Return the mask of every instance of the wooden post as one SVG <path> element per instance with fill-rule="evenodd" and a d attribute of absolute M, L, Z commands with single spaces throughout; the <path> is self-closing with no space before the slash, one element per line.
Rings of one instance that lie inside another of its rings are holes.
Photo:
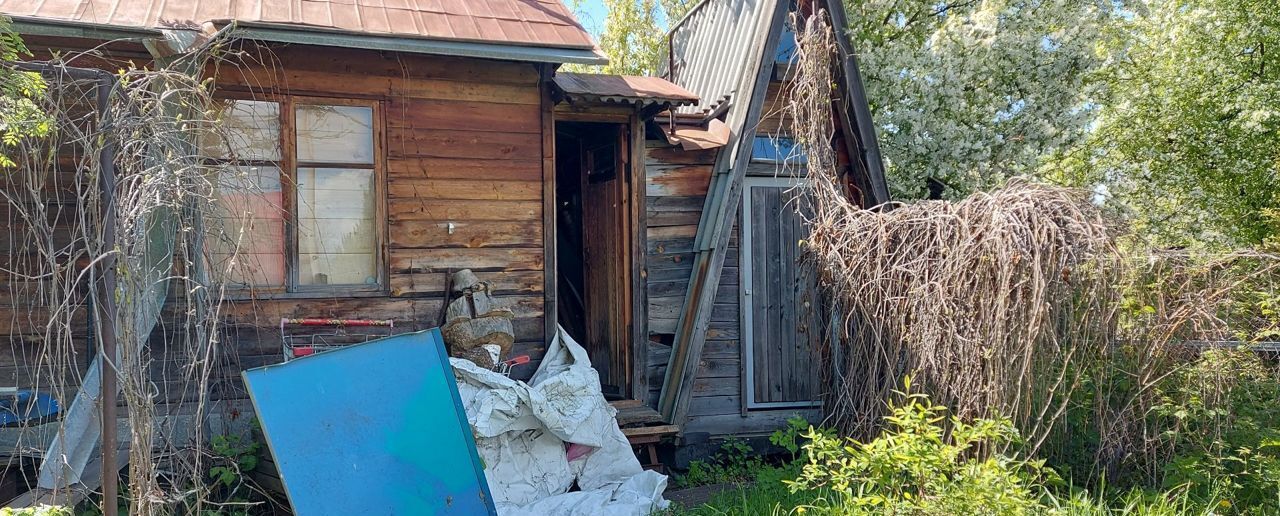
<path fill-rule="evenodd" d="M 542 214 L 544 257 L 543 263 L 544 281 L 544 341 L 548 346 L 557 336 L 558 321 L 557 300 L 557 266 L 556 169 L 554 102 L 552 98 L 551 82 L 555 71 L 552 65 L 541 65 L 539 84 L 541 92 L 542 174 L 543 185 L 542 194 Z"/>

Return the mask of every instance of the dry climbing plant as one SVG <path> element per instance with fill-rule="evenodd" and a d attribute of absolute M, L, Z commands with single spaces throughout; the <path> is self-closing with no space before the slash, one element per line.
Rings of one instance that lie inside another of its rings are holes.
<path fill-rule="evenodd" d="M 1274 275 L 1278 263 L 1274 256 L 1233 254 L 1204 261 L 1188 259 L 1183 252 L 1146 250 L 1127 240 L 1122 227 L 1091 202 L 1087 192 L 1015 180 L 999 189 L 954 202 L 928 201 L 863 210 L 846 197 L 834 144 L 833 100 L 837 98 L 833 33 L 823 13 L 796 21 L 797 50 L 788 79 L 786 116 L 792 135 L 804 148 L 813 208 L 806 252 L 820 265 L 821 284 L 839 310 L 831 315 L 842 323 L 830 349 L 834 368 L 825 406 L 829 422 L 848 435 L 867 436 L 876 433 L 890 395 L 908 373 L 937 401 L 962 418 L 1008 416 L 1021 431 L 1029 454 L 1053 444 L 1073 397 L 1088 381 L 1098 386 L 1093 423 L 1104 438 L 1094 463 L 1101 472 L 1125 462 L 1136 462 L 1154 475 L 1167 446 L 1150 416 L 1159 383 L 1192 356 L 1185 342 L 1223 340 L 1231 337 L 1230 305 L 1240 281 L 1227 265 L 1250 259 L 1252 275 Z M 1123 358 L 1124 390 L 1104 382 L 1098 364 Z"/>
<path fill-rule="evenodd" d="M 200 155 L 200 138 L 227 139 L 219 121 L 222 106 L 212 97 L 211 82 L 200 76 L 215 60 L 226 59 L 225 40 L 215 40 L 158 68 L 127 67 L 117 71 L 103 112 L 97 109 L 96 80 L 72 73 L 71 63 L 98 58 L 96 50 L 45 61 L 47 90 L 38 100 L 52 123 L 50 135 L 18 141 L 11 150 L 17 166 L 4 170 L 0 197 L 4 197 L 9 254 L 0 268 L 6 288 L 11 367 L 3 380 L 53 394 L 67 409 L 101 340 L 94 337 L 103 330 L 88 293 L 103 281 L 92 264 L 112 263 L 116 274 L 116 327 L 121 400 L 129 427 L 128 498 L 130 514 L 198 513 L 219 507 L 208 498 L 218 486 L 209 482 L 210 432 L 225 432 L 216 424 L 236 415 L 213 401 L 229 387 L 218 382 L 236 368 L 233 353 L 222 353 L 219 309 L 224 294 L 221 282 L 238 263 L 225 257 L 236 253 L 245 237 L 246 213 L 229 213 L 215 202 L 219 191 L 229 187 L 244 191 L 251 180 Z M 116 243 L 105 242 L 99 155 L 114 147 Z M 32 426 L 14 431 L 9 439 L 22 456 L 42 456 L 50 439 L 65 439 L 65 420 L 55 425 Z M 208 260 L 215 245 L 222 261 Z"/>

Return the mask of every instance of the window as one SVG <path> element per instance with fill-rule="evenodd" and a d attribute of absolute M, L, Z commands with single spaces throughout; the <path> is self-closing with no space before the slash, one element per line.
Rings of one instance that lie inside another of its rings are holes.
<path fill-rule="evenodd" d="M 284 292 L 324 291 L 338 285 L 345 291 L 380 290 L 383 282 L 379 206 L 379 162 L 376 140 L 377 114 L 374 103 L 286 98 L 279 100 L 224 100 L 220 124 L 225 138 L 204 138 L 204 155 L 222 164 L 218 198 L 223 234 L 211 248 L 211 258 L 216 270 L 227 271 L 227 282 L 237 286 Z"/>
<path fill-rule="evenodd" d="M 776 136 L 756 136 L 753 142 L 751 160 L 757 162 L 797 164 L 807 163 L 807 158 L 802 149 L 793 138 Z"/>

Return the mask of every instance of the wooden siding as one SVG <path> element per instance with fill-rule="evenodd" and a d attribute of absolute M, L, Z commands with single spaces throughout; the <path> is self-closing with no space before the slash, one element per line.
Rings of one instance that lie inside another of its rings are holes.
<path fill-rule="evenodd" d="M 231 318 L 239 330 L 247 328 L 257 336 L 238 339 L 242 357 L 276 353 L 275 338 L 263 334 L 282 317 L 304 316 L 393 319 L 407 331 L 438 326 L 449 273 L 470 267 L 484 281 L 491 281 L 498 301 L 515 310 L 516 343 L 513 354 L 530 354 L 534 360 L 512 374 L 526 378 L 537 366 L 544 350 L 543 127 L 539 73 L 535 65 L 448 57 L 405 55 L 357 50 L 285 46 L 261 54 L 261 64 L 220 68 L 217 82 L 225 89 L 264 94 L 278 93 L 326 97 L 375 99 L 381 102 L 386 123 L 388 292 L 383 296 L 354 299 L 287 299 L 233 304 Z"/>
<path fill-rule="evenodd" d="M 539 364 L 545 348 L 544 292 L 545 288 L 543 134 L 550 112 L 541 108 L 542 82 L 534 64 L 286 45 L 261 48 L 245 43 L 239 63 L 221 62 L 216 71 L 219 90 L 255 96 L 288 95 L 377 101 L 382 112 L 385 156 L 385 247 L 387 283 L 384 292 L 347 295 L 340 292 L 229 301 L 221 309 L 225 319 L 217 370 L 211 381 L 214 398 L 243 397 L 239 371 L 281 361 L 280 317 L 394 319 L 397 331 L 424 330 L 440 323 L 448 273 L 471 267 L 483 281 L 491 281 L 498 301 L 515 311 L 516 354 L 529 354 L 534 360 L 513 370 L 513 377 L 528 378 Z M 7 295 L 0 299 L 0 337 L 11 344 L 0 353 L 0 386 L 37 387 L 36 372 L 51 367 L 37 360 L 43 347 L 38 326 L 45 324 L 39 311 L 15 310 L 14 296 L 29 296 L 27 285 L 4 276 L 0 281 Z M 183 367 L 191 361 L 164 322 L 180 320 L 181 315 L 168 309 L 152 339 L 153 376 L 166 400 L 189 399 L 196 394 Z M 86 332 L 87 317 L 77 315 L 74 370 L 82 372 L 91 353 Z M 21 230 L 10 215 L 0 222 L 0 249 L 21 249 Z M 79 374 L 69 374 L 69 387 L 74 390 Z"/>
<path fill-rule="evenodd" d="M 718 149 L 703 151 L 684 151 L 663 141 L 649 140 L 646 151 L 646 257 L 650 334 L 673 334 L 686 293 L 691 272 L 694 240 Z M 660 380 L 655 387 L 660 387 Z"/>

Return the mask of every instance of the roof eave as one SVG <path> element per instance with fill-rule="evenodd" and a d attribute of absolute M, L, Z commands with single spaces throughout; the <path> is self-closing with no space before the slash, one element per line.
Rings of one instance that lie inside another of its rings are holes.
<path fill-rule="evenodd" d="M 50 18 L 41 18 L 18 16 L 12 16 L 12 26 L 15 32 L 21 35 L 28 35 L 79 38 L 107 41 L 127 39 L 141 39 L 158 37 L 162 35 L 162 30 L 152 28 L 111 25 Z"/>
<path fill-rule="evenodd" d="M 609 63 L 607 58 L 594 49 L 559 47 L 509 45 L 490 43 L 403 37 L 375 34 L 364 34 L 309 28 L 286 27 L 264 24 L 238 22 L 233 35 L 240 38 L 287 43 L 356 48 L 402 52 L 542 63 L 569 63 L 589 65 L 601 65 Z"/>

